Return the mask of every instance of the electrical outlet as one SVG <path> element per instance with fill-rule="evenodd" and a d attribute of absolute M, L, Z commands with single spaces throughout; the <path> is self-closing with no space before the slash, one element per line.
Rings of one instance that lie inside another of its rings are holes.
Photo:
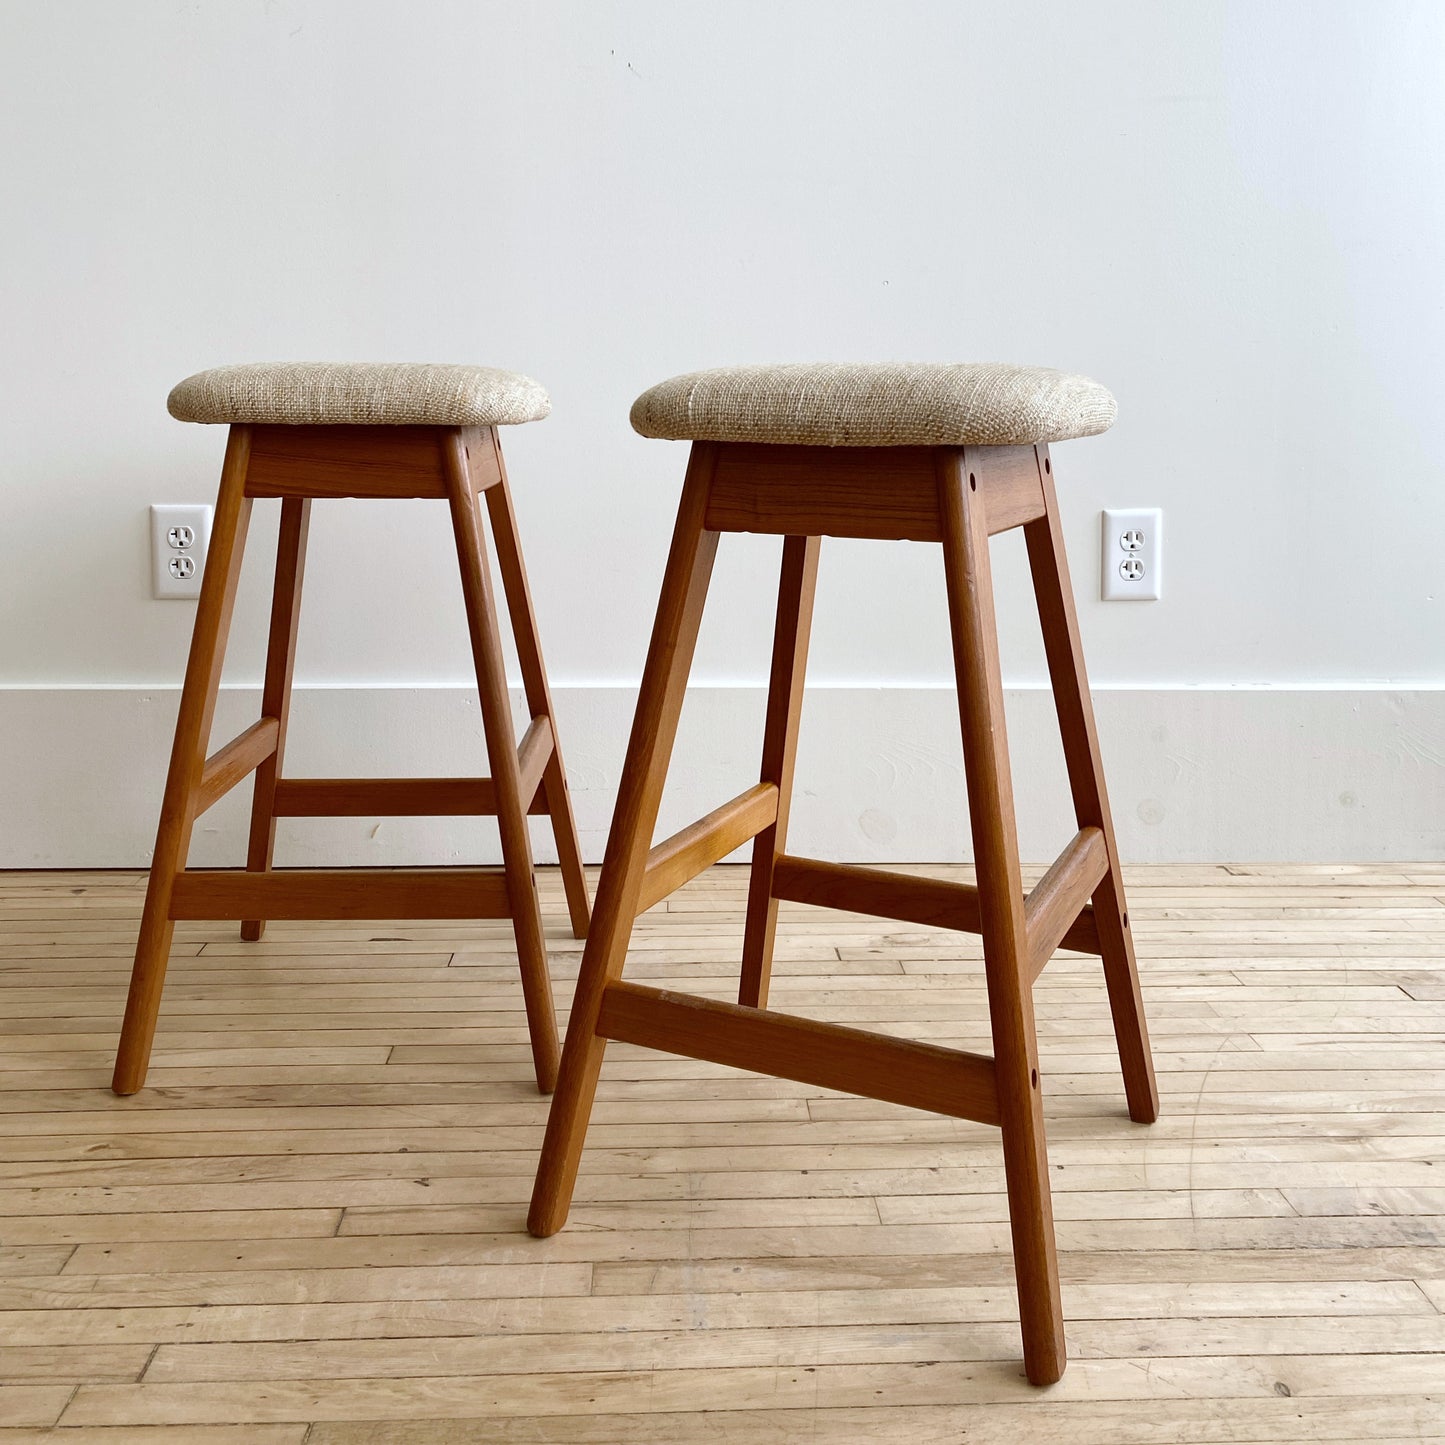
<path fill-rule="evenodd" d="M 196 599 L 199 595 L 211 533 L 212 507 L 207 505 L 157 504 L 150 507 L 151 568 L 153 597 L 160 599 Z"/>
<path fill-rule="evenodd" d="M 1158 600 L 1161 592 L 1162 510 L 1155 509 L 1105 509 L 1102 514 L 1101 541 L 1101 595 L 1103 600 Z"/>

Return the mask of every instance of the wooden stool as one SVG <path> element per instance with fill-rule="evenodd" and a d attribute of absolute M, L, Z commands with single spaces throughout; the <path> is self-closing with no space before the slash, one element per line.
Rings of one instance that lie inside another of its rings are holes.
<path fill-rule="evenodd" d="M 631 412 L 642 435 L 694 441 L 683 492 L 528 1221 L 533 1235 L 549 1236 L 565 1223 L 606 1041 L 612 1039 L 1001 1126 L 1027 1376 L 1040 1385 L 1060 1378 L 1065 1355 L 1032 1000 L 1032 984 L 1057 947 L 1101 954 L 1132 1119 L 1154 1121 L 1157 1097 L 1130 932 L 1064 553 L 1047 443 L 1106 430 L 1114 418 L 1114 399 L 1097 383 L 1047 370 L 988 366 L 796 366 L 729 369 L 676 378 L 642 395 Z M 820 535 L 940 542 L 943 546 L 978 887 L 794 857 L 784 851 Z M 982 933 L 994 1050 L 992 1058 L 769 1012 L 766 1004 L 779 898 Z M 785 538 L 760 783 L 690 827 L 649 849 L 720 532 L 781 533 Z M 990 534 L 1024 527 L 1078 825 L 1077 835 L 1027 897 L 1021 884 L 989 561 Z M 633 918 L 750 839 L 754 841 L 737 1005 L 622 982 Z"/>
<path fill-rule="evenodd" d="M 557 1035 L 526 815 L 550 814 L 574 933 L 585 935 L 589 909 L 575 827 L 496 426 L 545 418 L 551 406 L 544 390 L 525 376 L 482 367 L 406 365 L 266 365 L 221 368 L 194 376 L 174 388 L 167 405 L 178 420 L 231 425 L 112 1087 L 117 1094 L 133 1094 L 145 1081 L 175 919 L 240 919 L 243 939 L 258 940 L 266 919 L 512 918 L 538 1087 L 548 1093 L 557 1079 Z M 311 498 L 444 498 L 450 506 L 492 777 L 488 778 L 296 779 L 281 777 Z M 276 817 L 496 815 L 505 865 L 498 868 L 271 870 Z M 253 498 L 281 498 L 280 532 L 260 720 L 208 758 L 206 752 Z M 195 819 L 254 770 L 255 780 L 246 871 L 186 870 L 185 863 Z M 518 744 L 514 733 L 495 601 L 476 494 L 485 494 L 532 721 Z"/>

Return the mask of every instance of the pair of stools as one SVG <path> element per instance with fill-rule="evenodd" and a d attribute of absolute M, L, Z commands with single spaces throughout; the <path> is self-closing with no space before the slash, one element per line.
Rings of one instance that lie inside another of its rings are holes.
<path fill-rule="evenodd" d="M 1101 955 L 1131 1118 L 1151 1123 L 1158 1101 L 1127 912 L 1065 558 L 1048 444 L 1107 430 L 1115 402 L 1096 382 L 1046 369 L 980 365 L 784 366 L 727 369 L 674 378 L 642 395 L 631 414 L 640 434 L 693 443 L 591 923 L 585 881 L 497 429 L 548 414 L 543 389 L 518 374 L 465 366 L 301 365 L 221 368 L 183 381 L 168 403 L 178 419 L 231 426 L 113 1085 L 123 1095 L 143 1086 L 175 920 L 234 919 L 256 940 L 268 919 L 510 918 L 514 926 L 538 1086 L 555 1092 L 527 1225 L 535 1236 L 552 1235 L 566 1220 L 606 1042 L 617 1040 L 995 1125 L 1001 1129 L 1027 1377 L 1038 1385 L 1057 1381 L 1066 1363 L 1032 997 L 1033 983 L 1058 947 Z M 978 886 L 794 857 L 784 849 L 821 536 L 931 541 L 942 544 Z M 338 497 L 435 497 L 451 508 L 491 778 L 315 779 L 281 774 L 310 501 Z M 767 997 L 779 899 L 982 933 L 993 1057 L 772 1012 Z M 785 538 L 759 783 L 663 843 L 651 841 L 720 533 L 764 532 Z M 989 559 L 989 537 L 1018 526 L 1025 535 L 1078 829 L 1059 858 L 1026 896 L 1018 852 Z M 751 839 L 753 849 L 737 1004 L 625 983 L 621 976 L 635 917 Z M 496 868 L 274 870 L 271 855 L 278 816 L 496 815 L 504 863 Z M 281 498 L 281 526 L 260 720 L 208 757 L 208 739 L 252 499 Z M 527 816 L 551 816 L 574 935 L 587 939 L 560 1066 Z M 250 773 L 256 773 L 246 871 L 192 870 L 184 866 L 195 819 Z M 531 719 L 518 741 L 509 702 L 494 592 L 477 499 L 485 498 Z"/>

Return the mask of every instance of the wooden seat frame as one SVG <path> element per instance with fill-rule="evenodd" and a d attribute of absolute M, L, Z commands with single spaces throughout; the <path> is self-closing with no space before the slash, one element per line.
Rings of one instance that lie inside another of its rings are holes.
<path fill-rule="evenodd" d="M 240 919 L 243 939 L 260 940 L 267 919 L 512 918 L 538 1088 L 550 1093 L 558 1071 L 558 1040 L 526 814 L 550 814 L 573 931 L 579 939 L 587 932 L 590 904 L 499 438 L 494 427 L 233 425 L 229 432 L 210 549 L 200 595 L 112 1087 L 124 1096 L 144 1086 L 176 919 Z M 489 778 L 288 778 L 282 776 L 305 551 L 312 498 L 442 498 L 450 507 L 491 774 Z M 496 815 L 504 861 L 501 868 L 272 869 L 277 817 Z M 251 509 L 255 498 L 281 498 L 281 518 L 260 719 L 219 751 L 206 755 Z M 194 821 L 224 794 L 255 772 L 246 871 L 185 868 Z M 509 700 L 494 589 L 479 515 L 478 494 L 485 496 L 531 720 L 518 743 Z"/>
<path fill-rule="evenodd" d="M 532 1234 L 550 1236 L 566 1221 L 606 1041 L 612 1039 L 997 1125 L 1001 1127 L 1026 1371 L 1038 1385 L 1058 1380 L 1066 1362 L 1032 1000 L 1032 984 L 1058 946 L 1101 955 L 1131 1118 L 1151 1123 L 1157 1116 L 1157 1092 L 1047 448 L 830 448 L 698 442 L 693 445 L 540 1164 L 528 1221 Z M 977 886 L 793 857 L 784 852 L 820 536 L 925 540 L 942 544 L 960 708 Z M 779 899 L 982 933 L 994 1052 L 991 1057 L 771 1012 L 766 1006 Z M 720 532 L 778 533 L 785 536 L 760 783 L 691 826 L 649 849 Z M 989 535 L 1019 526 L 1025 533 L 1078 827 L 1077 834 L 1027 898 L 1021 882 L 989 559 Z M 753 847 L 738 1004 L 644 987 L 621 980 L 634 917 L 751 838 Z"/>

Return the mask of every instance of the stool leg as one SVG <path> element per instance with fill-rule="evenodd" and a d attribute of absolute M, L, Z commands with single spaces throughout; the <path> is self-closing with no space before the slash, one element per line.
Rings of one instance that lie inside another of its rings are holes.
<path fill-rule="evenodd" d="M 820 544 L 820 537 L 787 536 L 784 543 L 760 781 L 776 783 L 778 791 L 777 821 L 754 840 L 744 934 L 739 1004 L 763 1009 L 767 1003 L 777 918 L 777 901 L 773 894 L 773 877 L 776 858 L 785 848 Z"/>
<path fill-rule="evenodd" d="M 596 1030 L 604 990 L 622 971 L 637 909 L 642 882 L 719 537 L 702 526 L 715 456 L 708 444 L 694 444 L 653 629 L 578 984 L 569 1021 L 557 1093 L 552 1104 L 528 1218 L 528 1231 L 541 1238 L 560 1230 L 568 1214 L 605 1045 Z"/>
<path fill-rule="evenodd" d="M 246 869 L 257 873 L 271 870 L 275 835 L 274 801 L 277 781 L 282 768 L 288 725 L 295 647 L 311 505 L 310 498 L 287 497 L 282 500 L 267 656 L 261 707 L 261 717 L 274 717 L 278 724 L 275 752 L 260 764 L 255 776 Z M 241 923 L 241 938 L 247 941 L 259 941 L 264 934 L 265 920 L 248 920 Z"/>
<path fill-rule="evenodd" d="M 1158 1096 L 1119 862 L 1056 499 L 1047 449 L 1039 448 L 1039 462 L 1047 515 L 1024 526 L 1026 541 L 1073 800 L 1079 827 L 1097 826 L 1103 835 L 1110 867 L 1092 899 L 1130 1115 L 1136 1122 L 1152 1123 L 1158 1116 Z"/>
<path fill-rule="evenodd" d="M 964 454 L 951 453 L 939 470 L 944 560 L 961 715 L 970 816 L 975 855 L 1010 1216 L 1026 1372 L 1033 1384 L 1051 1384 L 1061 1377 L 1066 1361 L 1026 935 L 985 515 L 974 499 Z"/>
<path fill-rule="evenodd" d="M 229 433 L 210 546 L 193 631 L 125 1013 L 112 1082 L 114 1093 L 128 1096 L 144 1086 L 173 933 L 170 909 L 174 878 L 184 866 L 196 815 L 195 811 L 252 504 L 243 493 L 250 452 L 250 427 L 233 425 Z"/>
<path fill-rule="evenodd" d="M 444 438 L 446 485 L 455 535 L 491 775 L 493 781 L 501 845 L 538 1090 L 549 1094 L 555 1085 L 558 1063 L 557 1031 L 526 816 L 528 804 L 521 797 L 520 770 L 493 589 L 464 444 L 460 433 L 453 431 Z"/>
<path fill-rule="evenodd" d="M 589 919 L 588 894 L 556 721 L 542 657 L 540 641 L 523 561 L 513 504 L 499 445 L 496 453 L 503 479 L 486 490 L 485 495 L 530 714 L 549 718 L 554 749 L 543 775 L 543 790 L 553 830 L 573 934 L 578 939 L 586 937 Z"/>

